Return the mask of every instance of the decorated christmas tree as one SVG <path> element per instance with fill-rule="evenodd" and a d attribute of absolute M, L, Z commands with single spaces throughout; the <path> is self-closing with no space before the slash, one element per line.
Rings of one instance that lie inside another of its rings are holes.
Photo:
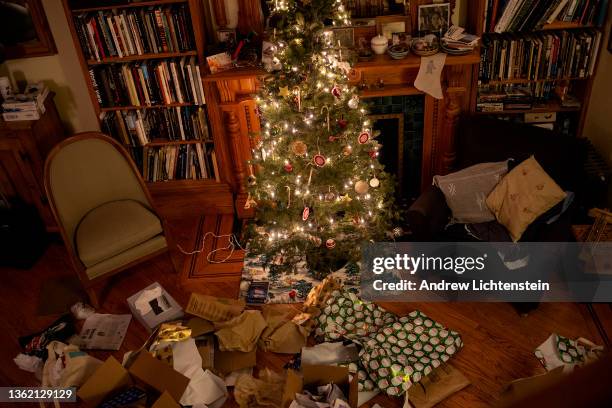
<path fill-rule="evenodd" d="M 365 104 L 360 100 L 356 89 L 348 84 L 348 74 L 351 68 L 347 53 L 334 38 L 332 27 L 347 24 L 349 15 L 340 0 L 279 0 L 271 3 L 271 41 L 273 45 L 275 70 L 265 78 L 256 99 L 262 128 L 254 143 L 252 166 L 254 174 L 249 177 L 249 197 L 245 206 L 257 208 L 250 248 L 252 253 L 270 255 L 290 262 L 301 256 L 307 255 L 309 267 L 320 276 L 341 266 L 343 262 L 359 259 L 362 245 L 370 241 L 383 240 L 390 229 L 393 213 L 393 182 L 378 160 L 379 145 L 375 138 Z"/>

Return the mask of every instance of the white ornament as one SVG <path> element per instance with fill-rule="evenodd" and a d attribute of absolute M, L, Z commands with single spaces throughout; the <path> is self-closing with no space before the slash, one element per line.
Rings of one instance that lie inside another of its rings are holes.
<path fill-rule="evenodd" d="M 354 95 L 348 102 L 348 104 L 349 108 L 353 109 L 357 109 L 359 106 L 359 97 L 356 95 Z"/>
<path fill-rule="evenodd" d="M 356 193 L 357 192 L 359 194 L 364 194 L 368 192 L 369 188 L 368 183 L 362 180 L 361 180 L 357 182 L 356 181 L 354 189 Z"/>
<path fill-rule="evenodd" d="M 371 179 L 370 178 L 369 185 L 373 188 L 377 188 L 380 184 L 380 180 L 375 177 Z"/>

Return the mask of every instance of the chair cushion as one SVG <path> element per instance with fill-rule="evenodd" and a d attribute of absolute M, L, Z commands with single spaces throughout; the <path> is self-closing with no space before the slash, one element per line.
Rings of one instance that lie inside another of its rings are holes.
<path fill-rule="evenodd" d="M 532 155 L 508 173 L 487 197 L 486 202 L 489 208 L 495 215 L 498 222 L 505 226 L 514 242 L 518 241 L 529 225 L 540 216 L 564 199 L 566 194 L 542 168 Z"/>
<path fill-rule="evenodd" d="M 79 257 L 86 267 L 90 267 L 144 242 L 163 232 L 160 221 L 157 216 L 141 203 L 133 200 L 120 200 L 103 204 L 88 212 L 78 225 L 76 233 L 76 246 Z"/>
<path fill-rule="evenodd" d="M 496 218 L 486 205 L 485 201 L 488 195 L 507 172 L 508 170 L 508 164 L 506 161 L 487 163 L 481 163 L 444 176 L 435 175 L 433 179 L 434 184 L 441 190 L 445 197 L 446 202 L 452 213 L 452 220 L 456 223 L 480 223 L 494 220 Z"/>

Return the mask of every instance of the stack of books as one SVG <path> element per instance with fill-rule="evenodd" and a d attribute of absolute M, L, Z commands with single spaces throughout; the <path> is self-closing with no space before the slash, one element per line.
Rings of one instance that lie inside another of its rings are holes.
<path fill-rule="evenodd" d="M 126 145 L 133 146 L 144 146 L 153 141 L 180 141 L 193 140 L 212 141 L 209 131 L 206 112 L 202 107 L 188 106 L 184 107 L 161 108 L 108 112 L 102 113 L 101 126 L 104 132 Z"/>
<path fill-rule="evenodd" d="M 511 86 L 496 87 L 479 89 L 477 104 L 477 111 L 484 112 L 500 112 L 506 110 L 528 110 L 532 108 L 533 104 L 533 96 L 531 90 L 528 86 L 523 86 L 509 85 Z"/>
<path fill-rule="evenodd" d="M 142 171 L 143 177 L 146 181 L 151 182 L 180 180 L 214 179 L 219 182 L 219 175 L 216 156 L 214 149 L 208 151 L 205 143 L 190 144 L 161 146 L 152 146 L 144 148 L 142 163 Z"/>
<path fill-rule="evenodd" d="M 159 53 L 183 52 L 194 49 L 193 31 L 191 27 L 189 9 L 185 3 L 171 6 L 146 7 L 132 10 L 113 10 L 82 13 L 75 16 L 75 28 L 83 50 L 87 59 L 101 61 L 106 58 Z"/>
<path fill-rule="evenodd" d="M 608 1 L 604 0 L 487 0 L 485 4 L 485 16 L 482 31 L 499 33 L 506 32 L 530 31 L 539 29 L 543 26 L 557 21 L 570 22 L 585 26 L 594 25 L 601 26 L 605 17 Z"/>
<path fill-rule="evenodd" d="M 177 103 L 191 103 L 199 105 L 205 104 L 205 97 L 200 73 L 200 69 L 193 56 L 167 60 L 138 62 L 127 64 L 111 64 L 91 68 L 89 72 L 95 93 L 99 103 L 103 107 L 128 106 L 146 106 Z"/>
<path fill-rule="evenodd" d="M 41 82 L 33 84 L 27 84 L 24 94 L 10 95 L 2 102 L 2 116 L 5 121 L 38 120 L 41 115 L 45 113 L 45 109 L 44 102 L 49 93 L 49 89 Z"/>
<path fill-rule="evenodd" d="M 480 84 L 485 84 L 491 81 L 497 81 L 521 79 L 530 80 L 547 80 L 585 78 L 593 74 L 595 63 L 602 36 L 601 31 L 589 29 L 577 31 L 554 31 L 521 35 L 507 34 L 502 34 L 487 36 L 483 41 L 479 78 Z"/>

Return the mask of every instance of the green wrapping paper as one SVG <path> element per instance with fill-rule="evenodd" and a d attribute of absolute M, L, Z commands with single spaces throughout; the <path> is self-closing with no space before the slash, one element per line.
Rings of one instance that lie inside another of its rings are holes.
<path fill-rule="evenodd" d="M 315 333 L 318 338 L 327 341 L 336 341 L 340 339 L 349 339 L 362 345 L 359 364 L 351 364 L 350 369 L 359 376 L 359 391 L 368 391 L 378 388 L 393 396 L 399 396 L 430 373 L 434 369 L 449 360 L 463 345 L 460 335 L 456 332 L 448 329 L 419 311 L 413 311 L 408 316 L 398 317 L 373 303 L 361 300 L 353 292 L 335 290 L 322 309 L 322 313 L 318 317 L 318 326 Z"/>

